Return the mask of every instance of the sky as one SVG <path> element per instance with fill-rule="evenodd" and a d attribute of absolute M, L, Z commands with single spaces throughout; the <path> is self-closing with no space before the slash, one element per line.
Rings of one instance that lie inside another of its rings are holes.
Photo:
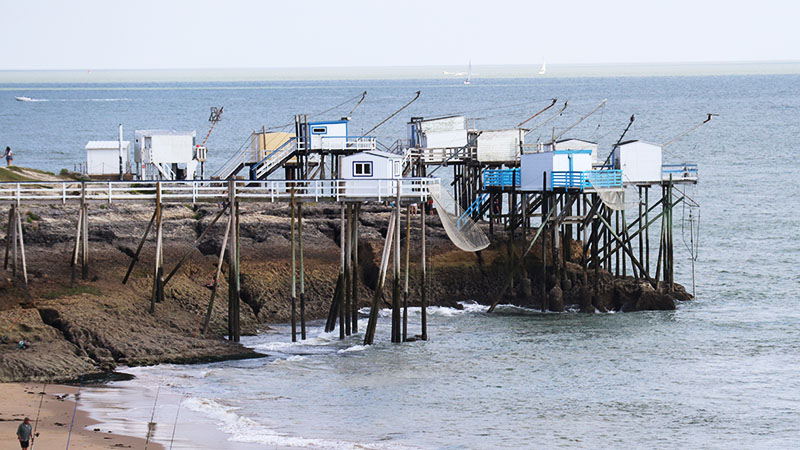
<path fill-rule="evenodd" d="M 0 0 L 0 32 L 4 38 L 0 50 L 0 70 L 249 68 L 460 65 L 535 64 L 606 64 L 800 60 L 800 34 L 795 23 L 800 15 L 799 1 L 607 0 L 553 0 L 549 1 L 463 0 L 458 1 L 302 0 L 266 1 L 224 0 L 142 0 L 132 1 L 98 0 Z"/>

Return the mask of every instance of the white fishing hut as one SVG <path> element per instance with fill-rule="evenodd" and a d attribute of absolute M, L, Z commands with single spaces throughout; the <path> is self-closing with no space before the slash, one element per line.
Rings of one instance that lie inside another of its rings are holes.
<path fill-rule="evenodd" d="M 638 140 L 629 140 L 621 143 L 615 147 L 613 155 L 613 167 L 622 171 L 622 176 L 624 184 L 653 184 L 662 182 L 662 148 L 660 145 Z"/>
<path fill-rule="evenodd" d="M 136 169 L 138 177 L 143 180 L 170 180 L 195 179 L 198 175 L 198 166 L 205 158 L 205 148 L 195 146 L 196 131 L 139 130 L 135 130 L 134 144 Z M 197 149 L 202 149 L 202 155 L 200 155 Z"/>
<path fill-rule="evenodd" d="M 529 153 L 523 153 L 520 158 L 520 191 L 541 191 L 543 187 L 543 174 L 547 173 L 547 188 L 559 187 L 578 188 L 582 187 L 585 174 L 592 170 L 592 149 L 556 150 L 554 144 L 544 144 L 539 147 L 541 151 Z"/>
<path fill-rule="evenodd" d="M 410 146 L 418 148 L 459 148 L 464 146 L 468 143 L 467 134 L 467 124 L 465 116 L 449 116 L 451 117 L 436 118 L 432 119 L 412 118 L 408 125 Z"/>
<path fill-rule="evenodd" d="M 595 142 L 574 138 L 567 138 L 556 141 L 554 148 L 556 150 L 591 150 L 592 164 L 598 164 L 598 144 Z"/>
<path fill-rule="evenodd" d="M 493 130 L 483 130 L 477 138 L 477 146 L 476 154 L 477 160 L 481 163 L 490 163 L 504 164 L 510 166 L 516 166 L 520 160 L 521 149 L 524 144 L 524 138 L 526 130 L 519 128 L 511 128 L 513 129 Z"/>
<path fill-rule="evenodd" d="M 330 121 L 308 122 L 308 128 L 309 142 L 310 146 L 308 150 L 334 150 L 345 149 L 348 141 L 348 120 L 343 119 L 336 121 Z"/>
<path fill-rule="evenodd" d="M 343 179 L 396 179 L 402 177 L 402 155 L 376 150 L 372 150 L 348 155 L 342 158 L 342 163 L 341 167 Z"/>
<path fill-rule="evenodd" d="M 130 173 L 130 162 L 129 153 L 130 141 L 89 141 L 85 147 L 86 153 L 86 174 L 90 176 L 103 176 L 120 175 L 120 158 L 122 158 L 122 167 L 123 173 Z"/>

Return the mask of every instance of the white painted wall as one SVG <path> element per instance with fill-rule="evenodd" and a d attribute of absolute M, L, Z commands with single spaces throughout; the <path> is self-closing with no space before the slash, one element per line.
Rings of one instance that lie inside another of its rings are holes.
<path fill-rule="evenodd" d="M 565 151 L 548 152 L 532 153 L 528 153 L 521 155 L 520 164 L 521 164 L 520 173 L 521 182 L 520 189 L 527 191 L 541 191 L 543 184 L 543 172 L 547 172 L 547 182 L 548 188 L 551 184 L 552 171 L 570 171 L 570 155 L 572 158 L 572 171 L 577 172 L 588 171 L 592 169 L 592 157 L 590 153 L 572 153 Z"/>
<path fill-rule="evenodd" d="M 518 160 L 520 153 L 520 143 L 524 143 L 524 132 L 520 129 L 508 129 L 506 130 L 490 130 L 482 131 L 477 140 L 477 159 L 481 162 L 514 163 Z"/>
<path fill-rule="evenodd" d="M 105 141 L 101 142 L 93 141 L 86 145 L 87 159 L 87 175 L 108 175 L 119 174 L 119 145 L 118 141 Z M 130 164 L 129 159 L 129 141 L 123 141 L 123 170 L 128 173 Z"/>
<path fill-rule="evenodd" d="M 309 130 L 311 145 L 311 149 L 341 149 L 345 147 L 346 137 L 348 134 L 348 124 L 344 122 L 335 121 L 331 122 L 309 123 Z M 325 132 L 321 133 L 317 130 L 325 129 Z"/>
<path fill-rule="evenodd" d="M 555 150 L 592 150 L 592 155 L 591 155 L 593 163 L 597 163 L 598 153 L 598 144 L 591 142 L 578 139 L 565 139 L 555 143 Z"/>
<path fill-rule="evenodd" d="M 467 129 L 462 130 L 444 131 L 433 131 L 427 132 L 422 135 L 421 147 L 426 148 L 459 148 L 464 146 L 468 143 L 467 136 Z"/>
<path fill-rule="evenodd" d="M 662 174 L 662 146 L 642 141 L 631 141 L 617 147 L 614 152 L 614 164 L 616 169 L 622 170 L 623 183 L 657 183 L 661 182 Z"/>
<path fill-rule="evenodd" d="M 393 155 L 389 157 L 390 154 L 382 152 L 362 152 L 342 157 L 342 178 L 347 179 L 382 178 L 380 179 L 395 178 L 399 178 L 396 168 L 401 164 L 402 160 L 400 156 Z M 355 162 L 372 162 L 372 177 L 353 176 L 353 167 Z"/>

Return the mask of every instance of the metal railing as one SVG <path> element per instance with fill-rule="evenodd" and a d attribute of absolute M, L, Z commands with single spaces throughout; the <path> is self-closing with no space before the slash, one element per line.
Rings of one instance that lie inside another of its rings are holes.
<path fill-rule="evenodd" d="M 557 188 L 570 188 L 582 190 L 601 189 L 613 189 L 622 187 L 622 174 L 621 170 L 615 170 L 570 171 L 552 171 L 550 178 L 550 189 Z"/>
<path fill-rule="evenodd" d="M 460 230 L 463 225 L 471 218 L 474 213 L 479 213 L 482 207 L 485 202 L 489 197 L 489 193 L 483 193 L 479 194 L 475 201 L 460 215 L 457 221 L 457 228 Z"/>
<path fill-rule="evenodd" d="M 672 181 L 687 181 L 696 182 L 698 179 L 698 165 L 695 163 L 686 163 L 682 164 L 662 164 L 662 181 L 669 181 L 671 174 L 672 176 Z"/>
<path fill-rule="evenodd" d="M 520 187 L 520 169 L 515 168 L 513 169 L 485 169 L 483 172 L 483 183 L 484 187 L 497 187 L 501 188 L 510 187 Z"/>
<path fill-rule="evenodd" d="M 30 204 L 34 203 L 45 204 L 93 202 L 113 203 L 118 202 L 154 202 L 159 194 L 164 203 L 214 203 L 227 201 L 229 188 L 232 182 L 236 198 L 242 201 L 259 202 L 289 201 L 293 189 L 297 198 L 309 201 L 338 201 L 343 200 L 388 201 L 396 199 L 398 188 L 402 200 L 413 201 L 425 201 L 431 192 L 439 189 L 439 178 L 402 178 L 398 179 L 271 180 L 259 181 L 236 180 L 172 181 L 149 181 L 127 182 L 123 181 L 89 182 L 0 182 L 0 203 Z"/>
<path fill-rule="evenodd" d="M 375 137 L 371 136 L 320 136 L 316 138 L 314 137 L 298 143 L 298 149 L 303 150 L 329 150 L 369 151 L 377 149 L 377 142 Z M 320 140 L 318 146 L 313 142 L 317 139 Z"/>
<path fill-rule="evenodd" d="M 472 149 L 448 148 L 409 148 L 412 157 L 421 159 L 423 163 L 428 164 L 437 163 L 441 163 L 447 160 L 449 162 L 458 162 L 470 159 L 475 159 L 475 151 Z"/>
<path fill-rule="evenodd" d="M 286 142 L 253 165 L 252 172 L 254 176 L 250 178 L 258 179 L 265 175 L 270 173 L 275 166 L 279 164 L 297 150 L 297 142 L 296 138 L 291 138 Z"/>

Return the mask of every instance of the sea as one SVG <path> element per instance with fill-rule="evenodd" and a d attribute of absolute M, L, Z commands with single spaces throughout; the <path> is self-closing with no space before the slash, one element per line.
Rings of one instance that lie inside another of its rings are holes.
<path fill-rule="evenodd" d="M 567 110 L 548 121 L 556 107 L 525 124 L 532 129 L 527 142 L 543 141 L 561 133 L 607 98 L 607 104 L 563 135 L 599 142 L 604 157 L 634 114 L 636 119 L 625 137 L 664 144 L 716 113 L 711 121 L 664 148 L 664 163 L 698 163 L 700 182 L 679 189 L 700 207 L 674 209 L 675 279 L 697 295 L 672 311 L 621 313 L 545 313 L 504 305 L 490 315 L 478 302 L 492 295 L 463 302 L 463 309 L 434 307 L 429 312 L 429 341 L 391 345 L 388 310 L 381 313 L 375 345 L 364 347 L 361 333 L 344 340 L 323 331 L 323 323 L 311 322 L 308 341 L 292 344 L 287 324 L 275 324 L 241 342 L 269 356 L 261 359 L 194 365 L 166 365 L 120 369 L 136 378 L 85 389 L 81 397 L 104 427 L 144 437 L 150 420 L 156 423 L 153 439 L 170 448 L 195 449 L 319 448 L 344 449 L 633 448 L 796 448 L 800 435 L 800 243 L 797 238 L 800 190 L 797 140 L 800 136 L 800 71 L 793 64 L 705 69 L 692 66 L 634 71 L 578 69 L 540 76 L 535 71 L 474 67 L 470 86 L 458 74 L 430 69 L 418 76 L 355 69 L 329 77 L 308 74 L 283 77 L 240 71 L 214 78 L 199 71 L 169 75 L 146 73 L 4 73 L 0 75 L 0 147 L 15 150 L 15 164 L 56 172 L 84 162 L 88 140 L 115 140 L 121 123 L 127 140 L 136 129 L 196 130 L 200 142 L 209 130 L 209 107 L 225 107 L 207 142 L 211 172 L 248 142 L 250 132 L 264 128 L 292 130 L 293 114 L 309 114 L 309 120 L 352 117 L 350 134 L 364 133 L 420 94 L 419 98 L 372 133 L 387 145 L 405 136 L 408 118 L 464 114 L 480 129 L 515 127 L 555 100 Z M 409 330 L 419 331 L 419 309 L 411 308 Z M 353 110 L 363 90 L 366 99 Z M 14 101 L 20 95 L 34 101 Z"/>

